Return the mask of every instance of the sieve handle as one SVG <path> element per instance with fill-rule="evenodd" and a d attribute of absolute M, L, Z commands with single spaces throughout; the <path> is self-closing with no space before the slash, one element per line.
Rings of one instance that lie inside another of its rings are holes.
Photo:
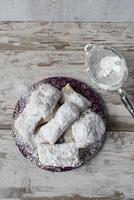
<path fill-rule="evenodd" d="M 129 100 L 125 93 L 123 92 L 121 88 L 120 88 L 117 90 L 119 95 L 120 95 L 122 101 L 132 116 L 134 119 L 134 108 L 132 104 Z"/>
<path fill-rule="evenodd" d="M 91 43 L 87 43 L 89 44 L 85 45 L 84 50 L 86 54 L 87 56 L 91 50 L 95 47 L 95 45 Z"/>

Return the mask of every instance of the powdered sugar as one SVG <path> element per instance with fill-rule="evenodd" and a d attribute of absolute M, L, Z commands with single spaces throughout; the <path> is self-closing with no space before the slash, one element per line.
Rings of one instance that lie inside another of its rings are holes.
<path fill-rule="evenodd" d="M 63 101 L 65 102 L 67 102 L 65 101 L 70 102 L 74 104 L 79 108 L 80 112 L 83 112 L 88 109 L 88 108 L 91 104 L 91 102 L 79 93 L 78 93 L 75 91 L 73 89 L 68 83 L 65 87 L 63 87 L 62 91 Z"/>
<path fill-rule="evenodd" d="M 99 140 L 104 133 L 105 131 L 105 126 L 102 120 L 99 115 L 98 115 L 94 113 L 89 110 L 84 113 L 83 113 L 79 119 L 80 120 L 75 121 L 73 125 L 72 126 L 72 132 L 75 140 L 79 148 L 80 147 L 84 147 L 90 144 L 92 144 Z"/>
<path fill-rule="evenodd" d="M 46 166 L 64 167 L 68 166 L 72 167 L 76 166 L 80 164 L 79 157 L 79 151 L 75 143 L 66 143 L 62 144 L 49 145 L 45 144 L 38 144 L 38 148 L 37 146 L 39 158 L 41 163 Z"/>
<path fill-rule="evenodd" d="M 61 96 L 61 95 L 60 91 L 53 87 L 48 84 L 44 84 L 42 85 L 41 85 L 34 91 L 32 93 L 29 98 L 29 99 L 25 108 L 18 118 L 16 119 L 15 123 L 15 127 L 26 142 L 29 142 L 29 140 L 34 131 L 35 128 L 37 124 L 40 120 L 42 118 L 45 120 L 47 120 L 52 113 L 55 108 L 56 105 Z"/>
<path fill-rule="evenodd" d="M 30 139 L 34 131 L 36 126 L 40 119 L 40 116 L 36 114 L 33 114 L 29 112 L 26 111 L 28 110 L 24 110 L 24 112 L 16 119 L 15 123 L 15 127 L 25 142 L 29 142 L 27 143 L 31 142 L 31 139 Z"/>
<path fill-rule="evenodd" d="M 40 85 L 38 89 L 34 91 L 31 95 L 27 106 L 26 107 L 29 112 L 31 112 L 35 114 L 39 115 L 45 120 L 52 113 L 56 106 L 61 96 L 61 92 L 59 90 L 52 86 L 48 84 L 42 84 L 44 85 Z"/>
<path fill-rule="evenodd" d="M 15 85 L 15 94 L 17 98 L 24 97 L 26 97 L 27 96 L 29 92 L 28 87 L 26 84 L 27 83 L 23 83 L 25 82 L 19 80 L 15 80 L 14 87 Z"/>
<path fill-rule="evenodd" d="M 101 76 L 106 77 L 111 75 L 111 73 L 116 72 L 114 73 L 119 73 L 120 71 L 121 65 L 120 67 L 121 62 L 120 58 L 117 56 L 106 56 L 102 58 L 100 62 L 100 70 L 99 72 Z"/>
<path fill-rule="evenodd" d="M 67 102 L 66 102 L 58 109 L 54 117 L 46 124 L 42 126 L 35 137 L 35 141 L 38 143 L 42 143 L 47 142 L 51 144 L 54 144 L 57 140 L 72 123 L 73 122 L 79 117 L 79 113 L 78 109 L 74 104 Z"/>
<path fill-rule="evenodd" d="M 38 151 L 39 159 L 42 164 L 43 165 L 47 167 L 47 166 L 64 167 L 73 167 L 78 166 L 82 163 L 81 162 L 79 159 L 79 152 L 78 147 L 74 139 L 70 138 L 70 136 L 72 137 L 71 127 L 70 129 L 69 127 L 69 135 L 67 134 L 66 136 L 67 140 L 65 139 L 64 142 L 69 142 L 68 145 L 66 143 L 62 144 L 57 144 L 53 145 L 47 144 L 38 144 Z M 31 139 L 31 133 L 33 133 L 34 128 L 35 128 L 40 120 L 40 117 L 38 116 L 41 116 L 43 112 L 41 109 L 41 105 L 38 107 L 39 100 L 35 101 L 35 98 L 38 98 L 38 96 L 40 97 L 40 101 L 43 102 L 44 98 L 43 95 L 42 95 L 37 92 L 36 95 L 34 93 L 33 97 L 34 99 L 32 104 L 31 105 L 35 105 L 33 107 L 31 106 L 31 112 L 30 111 L 29 113 L 28 105 L 30 104 L 29 101 L 32 96 L 33 93 L 31 93 L 31 95 L 29 99 L 28 100 L 26 107 L 23 111 L 19 117 L 22 115 L 22 118 L 28 119 L 27 118 L 27 116 L 23 116 L 26 114 L 29 115 L 29 119 L 31 117 L 32 118 L 27 120 L 25 124 L 27 129 L 26 132 L 28 133 L 31 128 L 31 130 L 29 134 Z M 50 120 L 50 122 L 52 117 L 53 119 L 52 110 L 51 114 L 45 115 L 43 115 L 45 120 L 48 121 Z M 60 121 L 64 118 L 65 121 L 68 121 L 68 116 L 66 119 L 65 115 L 62 115 L 59 117 Z M 36 105 L 40 110 L 37 115 L 36 111 Z M 67 112 L 70 112 L 68 108 L 66 107 Z M 46 150 L 39 150 L 40 146 L 41 148 Z M 52 126 L 52 129 L 56 127 L 54 126 L 56 125 Z M 73 106 L 78 107 L 76 106 L 72 104 L 71 108 Z M 18 124 L 18 131 L 19 129 L 19 124 L 20 122 Z M 61 127 L 62 125 L 62 123 L 58 123 L 60 124 Z M 49 134 L 50 135 L 51 133 L 51 128 Z M 67 104 L 71 104 L 67 101 Z M 54 119 L 55 117 L 57 115 L 54 115 Z M 23 119 L 19 121 L 23 121 L 24 123 Z M 31 113 L 32 113 L 33 116 L 31 116 Z M 73 92 L 75 92 L 74 89 Z M 66 130 L 68 128 L 67 126 Z M 79 110 L 78 108 L 76 109 Z M 27 123 L 28 121 L 28 125 Z"/>
<path fill-rule="evenodd" d="M 97 86 L 98 85 L 101 89 L 108 90 L 113 90 L 117 89 L 122 86 L 122 84 L 126 78 L 127 76 L 127 70 L 126 63 L 123 57 L 119 55 L 116 51 L 108 47 L 96 47 L 92 49 L 87 57 L 87 60 L 86 65 L 88 68 L 88 72 L 90 76 L 91 80 L 93 80 Z"/>

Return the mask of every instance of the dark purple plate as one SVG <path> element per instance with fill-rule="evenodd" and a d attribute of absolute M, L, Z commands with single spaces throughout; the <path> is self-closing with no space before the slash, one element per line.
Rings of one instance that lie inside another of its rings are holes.
<path fill-rule="evenodd" d="M 104 110 L 102 104 L 102 102 L 99 96 L 88 86 L 84 83 L 77 80 L 65 77 L 52 77 L 47 79 L 42 80 L 37 83 L 36 83 L 29 88 L 29 92 L 26 97 L 22 97 L 17 103 L 14 110 L 12 120 L 12 124 L 13 136 L 18 147 L 20 151 L 26 159 L 28 159 L 36 165 L 41 168 L 46 170 L 58 172 L 71 170 L 76 168 L 80 166 L 91 159 L 92 157 L 96 155 L 100 148 L 101 148 L 105 138 L 105 132 L 102 136 L 100 140 L 95 143 L 91 146 L 91 145 L 85 148 L 81 149 L 80 150 L 79 155 L 80 153 L 80 159 L 81 163 L 76 167 L 69 167 L 69 166 L 62 168 L 64 167 L 55 167 L 51 166 L 47 167 L 41 164 L 38 157 L 37 150 L 38 149 L 34 148 L 30 145 L 25 144 L 17 131 L 14 126 L 14 123 L 16 119 L 24 109 L 26 105 L 28 99 L 32 91 L 36 89 L 41 84 L 49 83 L 60 90 L 68 83 L 78 92 L 84 96 L 92 102 L 91 110 L 98 114 L 99 114 L 104 121 L 106 123 Z"/>

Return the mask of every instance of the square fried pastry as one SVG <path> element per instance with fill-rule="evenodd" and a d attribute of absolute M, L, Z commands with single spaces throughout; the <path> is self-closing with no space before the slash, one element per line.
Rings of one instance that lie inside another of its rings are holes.
<path fill-rule="evenodd" d="M 42 164 L 46 166 L 64 167 L 70 166 L 71 167 L 77 166 L 80 162 L 79 157 L 79 151 L 75 143 L 65 143 L 61 144 L 57 144 L 53 145 L 45 144 L 38 144 L 37 148 L 38 152 L 39 159 Z"/>

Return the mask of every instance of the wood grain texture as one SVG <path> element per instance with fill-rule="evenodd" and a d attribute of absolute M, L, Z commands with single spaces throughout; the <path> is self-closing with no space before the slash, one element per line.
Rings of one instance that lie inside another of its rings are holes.
<path fill-rule="evenodd" d="M 72 171 L 60 173 L 55 173 L 42 170 L 38 168 L 31 163 L 22 156 L 18 150 L 12 137 L 12 134 L 10 130 L 1 130 L 0 133 L 0 199 L 3 200 L 17 200 L 15 199 L 35 200 L 60 199 L 58 200 L 66 199 L 66 200 L 70 198 L 66 196 L 72 197 L 69 199 L 87 199 L 83 197 L 89 197 L 95 199 L 95 197 L 102 200 L 103 198 L 107 200 L 117 199 L 132 198 L 134 197 L 134 152 L 134 133 L 126 132 L 108 132 L 108 136 L 106 141 L 102 149 L 97 156 L 85 165 L 78 169 Z"/>
<path fill-rule="evenodd" d="M 91 22 L 95 21 L 102 22 L 134 22 L 134 14 L 133 16 L 134 10 L 134 4 L 133 0 L 123 0 L 125 1 L 119 0 L 84 0 L 71 0 L 71 2 L 67 0 L 51 0 L 53 1 L 47 0 L 22 0 L 24 1 L 18 0 L 0 0 L 0 20 L 3 21 L 36 21 L 40 20 L 57 21 L 86 21 Z"/>
<path fill-rule="evenodd" d="M 91 82 L 85 71 L 84 64 L 85 55 L 83 51 L 84 45 L 89 42 L 93 42 L 97 44 L 105 44 L 114 47 L 124 55 L 127 61 L 129 70 L 129 76 L 124 88 L 126 88 L 130 99 L 134 102 L 134 92 L 133 88 L 134 84 L 134 23 L 61 23 L 39 22 L 1 22 L 0 25 L 0 200 L 87 200 L 115 200 L 134 199 L 134 147 L 133 143 L 134 139 L 134 132 L 129 132 L 134 130 L 134 125 L 133 120 L 121 102 L 117 94 L 113 92 L 104 92 L 96 88 Z M 82 167 L 76 170 L 64 173 L 54 173 L 41 170 L 25 159 L 19 152 L 12 137 L 11 128 L 11 117 L 17 98 L 15 94 L 16 88 L 21 92 L 22 88 L 20 83 L 23 82 L 29 85 L 42 79 L 51 76 L 69 76 L 84 81 L 95 90 L 102 98 L 107 111 L 108 119 L 108 130 L 117 130 L 120 132 L 108 132 L 108 137 L 104 146 L 100 153 L 93 160 Z"/>
<path fill-rule="evenodd" d="M 98 44 L 102 44 L 109 45 L 116 48 L 118 50 L 124 55 L 127 61 L 129 70 L 129 77 L 124 87 L 127 89 L 130 100 L 134 101 L 134 89 L 133 91 L 134 81 L 134 23 L 61 23 L 39 22 L 1 22 L 0 25 L 0 88 L 0 129 L 10 129 L 11 117 L 17 99 L 15 96 L 15 86 L 22 81 L 29 85 L 44 78 L 52 76 L 66 76 L 75 78 L 85 82 L 99 93 L 103 100 L 107 111 L 108 119 L 108 130 L 133 131 L 134 127 L 133 119 L 132 118 L 120 100 L 119 96 L 114 92 L 106 92 L 99 90 L 93 85 L 85 71 L 84 63 L 85 57 L 83 49 L 86 43 L 91 42 Z"/>

